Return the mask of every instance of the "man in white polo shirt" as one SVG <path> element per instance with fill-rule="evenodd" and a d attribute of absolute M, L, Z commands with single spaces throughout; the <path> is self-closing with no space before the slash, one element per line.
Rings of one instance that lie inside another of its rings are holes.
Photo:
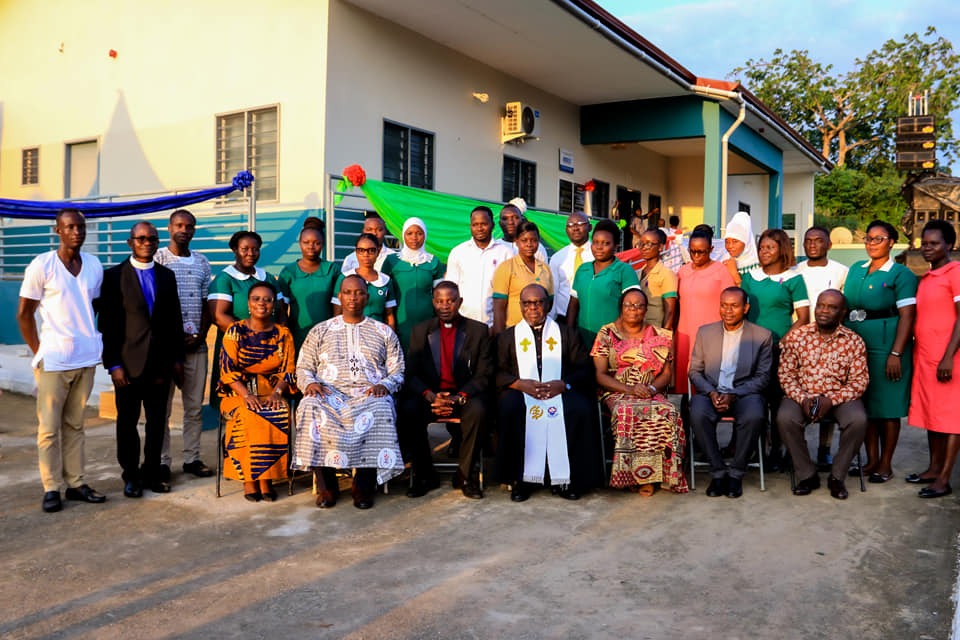
<path fill-rule="evenodd" d="M 592 262 L 594 258 L 590 246 L 590 221 L 584 212 L 574 212 L 567 218 L 566 227 L 566 233 L 570 243 L 556 252 L 550 259 L 549 266 L 553 276 L 554 292 L 553 314 L 559 322 L 564 324 L 570 297 L 575 272 L 583 263 Z"/>
<path fill-rule="evenodd" d="M 75 209 L 64 209 L 57 214 L 54 229 L 60 240 L 59 249 L 36 256 L 27 267 L 20 291 L 17 319 L 21 334 L 34 355 L 32 363 L 37 389 L 38 437 L 39 468 L 44 490 L 42 509 L 48 513 L 62 510 L 60 488 L 66 484 L 66 499 L 101 504 L 107 499 L 84 482 L 84 448 L 83 413 L 93 386 L 95 368 L 101 360 L 102 340 L 94 318 L 93 301 L 99 297 L 103 276 L 103 267 L 95 256 L 80 251 L 86 237 L 85 217 Z M 41 318 L 39 332 L 34 314 L 38 311 Z"/>
<path fill-rule="evenodd" d="M 511 259 L 516 253 L 513 245 L 492 237 L 494 223 L 492 210 L 485 206 L 478 206 L 470 213 L 470 222 L 471 238 L 453 248 L 449 254 L 445 279 L 454 282 L 458 285 L 463 302 L 460 311 L 461 315 L 486 324 L 490 328 L 493 323 L 493 275 L 499 265 Z"/>

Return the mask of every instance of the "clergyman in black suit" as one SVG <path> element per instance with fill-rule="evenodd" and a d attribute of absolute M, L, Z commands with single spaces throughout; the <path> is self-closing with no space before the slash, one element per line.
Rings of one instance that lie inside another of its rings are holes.
<path fill-rule="evenodd" d="M 103 365 L 109 372 L 115 387 L 117 454 L 124 482 L 124 495 L 132 498 L 141 497 L 144 485 L 158 493 L 170 492 L 170 486 L 160 472 L 160 459 L 166 420 L 166 405 L 171 383 L 180 379 L 184 357 L 183 326 L 175 276 L 171 270 L 152 261 L 159 244 L 157 228 L 149 222 L 138 222 L 132 228 L 127 242 L 132 251 L 130 258 L 105 271 L 101 294 L 98 324 L 103 337 Z M 137 428 L 142 406 L 146 419 L 143 463 L 140 467 L 140 440 Z"/>
<path fill-rule="evenodd" d="M 600 455 L 600 431 L 594 372 L 591 359 L 577 329 L 556 323 L 548 317 L 550 302 L 546 289 L 538 284 L 529 284 L 520 293 L 521 322 L 498 335 L 496 386 L 500 391 L 498 418 L 499 437 L 497 455 L 500 481 L 512 484 L 511 501 L 520 502 L 527 500 L 534 485 L 549 482 L 555 493 L 569 500 L 577 500 L 584 492 L 603 483 L 605 471 Z M 560 412 L 557 404 L 562 404 L 562 431 L 555 428 Z M 553 445 L 565 441 L 565 448 Z"/>
<path fill-rule="evenodd" d="M 404 398 L 400 415 L 400 438 L 412 463 L 414 482 L 406 495 L 417 498 L 440 484 L 433 469 L 427 427 L 429 423 L 445 418 L 456 417 L 460 419 L 461 441 L 459 449 L 459 466 L 453 485 L 460 486 L 465 497 L 477 499 L 483 498 L 478 477 L 477 443 L 486 436 L 485 426 L 489 405 L 488 394 L 494 370 L 492 348 L 487 325 L 461 316 L 459 312 L 462 300 L 457 283 L 442 281 L 434 287 L 432 301 L 436 316 L 413 327 L 406 361 Z"/>

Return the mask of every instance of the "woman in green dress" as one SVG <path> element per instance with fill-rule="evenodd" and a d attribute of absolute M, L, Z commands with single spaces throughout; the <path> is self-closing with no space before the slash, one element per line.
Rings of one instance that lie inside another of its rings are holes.
<path fill-rule="evenodd" d="M 342 273 L 338 278 L 333 291 L 338 292 L 340 288 L 340 284 L 345 276 L 355 274 L 361 276 L 367 283 L 369 298 L 363 310 L 365 316 L 389 325 L 396 332 L 396 317 L 395 310 L 397 306 L 395 286 L 390 276 L 376 270 L 374 264 L 381 248 L 380 240 L 375 235 L 368 233 L 362 233 L 358 238 L 355 245 L 355 251 L 358 263 L 358 267 Z M 334 295 L 331 299 L 334 316 L 341 315 L 342 310 L 339 298 Z"/>
<path fill-rule="evenodd" d="M 748 320 L 768 330 L 773 334 L 774 350 L 773 374 L 766 394 L 771 416 L 775 417 L 784 394 L 776 375 L 779 359 L 779 342 L 792 328 L 808 324 L 810 319 L 810 303 L 802 274 L 795 269 L 795 259 L 790 238 L 783 229 L 767 229 L 760 236 L 757 253 L 759 265 L 743 275 L 740 286 L 747 292 L 749 305 Z M 775 472 L 783 467 L 779 429 L 771 424 L 769 441 L 770 445 L 769 468 Z"/>
<path fill-rule="evenodd" d="M 579 328 L 585 344 L 592 345 L 600 328 L 616 320 L 620 315 L 619 303 L 622 293 L 627 289 L 640 286 L 639 278 L 632 267 L 616 258 L 615 254 L 619 228 L 611 220 L 599 220 L 595 226 L 592 235 L 591 250 L 595 261 L 581 264 L 574 275 L 567 315 L 567 325 Z"/>
<path fill-rule="evenodd" d="M 300 259 L 286 266 L 279 274 L 279 286 L 281 294 L 288 302 L 288 327 L 292 333 L 297 354 L 311 327 L 334 316 L 331 301 L 335 291 L 334 287 L 340 275 L 340 269 L 333 263 L 321 258 L 324 242 L 323 222 L 316 218 L 308 218 L 299 236 Z"/>
<path fill-rule="evenodd" d="M 211 317 L 217 328 L 217 334 L 212 362 L 219 362 L 224 334 L 231 325 L 240 320 L 247 320 L 250 316 L 248 301 L 248 292 L 257 282 L 267 282 L 277 289 L 278 282 L 275 276 L 256 266 L 259 259 L 262 240 L 260 235 L 252 231 L 238 231 L 230 237 L 229 246 L 235 257 L 235 262 L 215 276 L 209 288 L 208 303 Z M 213 367 L 211 371 L 210 404 L 215 408 L 219 408 L 219 397 L 217 393 L 219 381 L 219 367 Z M 276 304 L 274 318 L 277 324 L 286 325 L 285 304 Z M 287 302 L 279 295 L 276 300 L 280 303 Z"/>
<path fill-rule="evenodd" d="M 859 334 L 866 344 L 870 382 L 863 398 L 869 419 L 865 442 L 867 461 L 863 468 L 870 482 L 881 483 L 893 478 L 892 459 L 899 435 L 901 418 L 908 413 L 912 372 L 912 339 L 916 310 L 917 278 L 911 271 L 890 257 L 891 250 L 899 235 L 896 229 L 887 222 L 875 220 L 868 226 L 864 241 L 869 260 L 850 266 L 843 290 L 851 310 L 846 325 Z"/>
<path fill-rule="evenodd" d="M 402 239 L 404 246 L 399 253 L 388 255 L 382 267 L 382 272 L 390 276 L 394 281 L 397 299 L 396 319 L 399 338 L 405 353 L 409 346 L 411 330 L 417 324 L 433 317 L 432 294 L 434 284 L 442 280 L 445 272 L 445 267 L 439 259 L 424 250 L 426 238 L 426 225 L 419 217 L 412 217 L 407 219 L 402 228 Z"/>

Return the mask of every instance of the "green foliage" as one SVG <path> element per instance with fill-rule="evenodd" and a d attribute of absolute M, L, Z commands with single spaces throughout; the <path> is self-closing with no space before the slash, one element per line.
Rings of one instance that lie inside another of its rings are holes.
<path fill-rule="evenodd" d="M 878 49 L 855 61 L 852 70 L 845 73 L 835 73 L 833 66 L 814 61 L 807 50 L 784 51 L 778 48 L 769 60 L 749 60 L 729 75 L 738 79 L 835 163 L 864 169 L 873 174 L 881 173 L 894 158 L 896 118 L 907 114 L 908 95 L 929 91 L 929 112 L 937 117 L 938 152 L 943 164 L 948 165 L 958 157 L 960 143 L 954 138 L 951 114 L 960 103 L 960 58 L 950 41 L 938 35 L 934 27 L 929 27 L 922 36 L 915 33 L 905 35 L 900 41 L 888 40 Z"/>
<path fill-rule="evenodd" d="M 845 167 L 836 167 L 829 174 L 817 176 L 815 180 L 815 199 L 814 206 L 815 224 L 821 224 L 831 229 L 838 226 L 863 230 L 871 220 L 880 219 L 897 226 L 906 207 L 906 203 L 899 193 L 903 181 L 901 175 L 889 165 L 874 176 L 860 169 Z"/>

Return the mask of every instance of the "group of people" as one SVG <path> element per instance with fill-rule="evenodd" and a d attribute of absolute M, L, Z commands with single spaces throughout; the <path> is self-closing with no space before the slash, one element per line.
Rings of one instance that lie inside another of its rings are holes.
<path fill-rule="evenodd" d="M 214 473 L 199 457 L 202 403 L 208 367 L 206 333 L 217 326 L 210 396 L 223 418 L 223 476 L 242 482 L 245 499 L 276 500 L 273 484 L 296 470 L 314 472 L 317 507 L 332 508 L 341 497 L 337 472 L 354 469 L 351 496 L 356 508 L 372 508 L 377 487 L 411 467 L 410 498 L 439 487 L 427 426 L 441 421 L 452 434 L 448 452 L 459 460 L 452 484 L 468 498 L 481 499 L 481 451 L 494 449 L 499 481 L 510 485 L 512 501 L 523 502 L 540 485 L 571 501 L 603 484 L 651 496 L 658 486 L 680 494 L 688 489 L 683 463 L 692 437 L 710 466 L 709 496 L 738 497 L 754 445 L 766 428 L 770 464 L 787 454 L 799 479 L 793 492 L 802 496 L 820 487 L 818 468 L 827 468 L 830 494 L 842 500 L 851 459 L 866 441 L 864 472 L 873 483 L 888 481 L 901 418 L 929 430 L 929 468 L 905 477 L 926 497 L 948 496 L 960 431 L 945 414 L 955 388 L 951 369 L 960 340 L 960 275 L 948 255 L 957 238 L 950 224 L 929 222 L 920 247 L 932 270 L 920 281 L 889 257 L 898 232 L 886 222 L 871 222 L 865 239 L 869 260 L 849 269 L 829 259 L 829 232 L 816 226 L 804 234 L 806 261 L 796 266 L 789 238 L 781 229 L 766 229 L 755 244 L 748 214 L 738 213 L 727 226 L 726 253 L 715 260 L 712 228 L 699 225 L 684 246 L 690 260 L 675 273 L 659 260 L 668 239 L 658 227 L 641 231 L 637 247 L 644 261 L 636 270 L 616 257 L 619 227 L 575 212 L 565 221 L 569 243 L 548 260 L 537 225 L 524 219 L 525 203 L 517 198 L 499 211 L 500 238 L 493 237 L 495 214 L 483 205 L 469 213 L 470 239 L 451 249 L 446 266 L 426 250 L 427 224 L 412 216 L 403 225 L 399 252 L 385 246 L 386 226 L 377 216 L 368 216 L 352 252 L 339 267 L 323 258 L 324 223 L 308 217 L 299 235 L 300 258 L 275 276 L 257 266 L 263 239 L 253 231 L 239 231 L 229 239 L 235 262 L 213 277 L 208 260 L 189 246 L 197 226 L 194 216 L 181 208 L 169 217 L 170 246 L 160 249 L 157 228 L 141 221 L 130 228 L 130 258 L 105 271 L 94 256 L 81 251 L 86 231 L 82 213 L 66 208 L 55 219 L 60 248 L 37 257 L 26 270 L 17 316 L 24 338 L 35 354 L 43 510 L 61 510 L 61 487 L 67 499 L 96 503 L 107 499 L 84 481 L 82 415 L 97 363 L 108 369 L 117 394 L 117 453 L 127 498 L 170 491 L 169 414 L 174 389 L 180 387 L 184 404 L 183 471 L 203 478 Z M 803 428 L 816 421 L 822 429 L 816 465 L 807 450 Z M 717 439 L 717 421 L 733 418 L 733 439 L 722 449 Z M 613 468 L 604 460 L 601 424 L 609 421 Z M 142 456 L 137 426 L 141 411 L 147 415 Z M 833 425 L 841 432 L 839 450 L 830 456 Z M 667 399 L 668 392 L 684 394 L 679 409 Z"/>

